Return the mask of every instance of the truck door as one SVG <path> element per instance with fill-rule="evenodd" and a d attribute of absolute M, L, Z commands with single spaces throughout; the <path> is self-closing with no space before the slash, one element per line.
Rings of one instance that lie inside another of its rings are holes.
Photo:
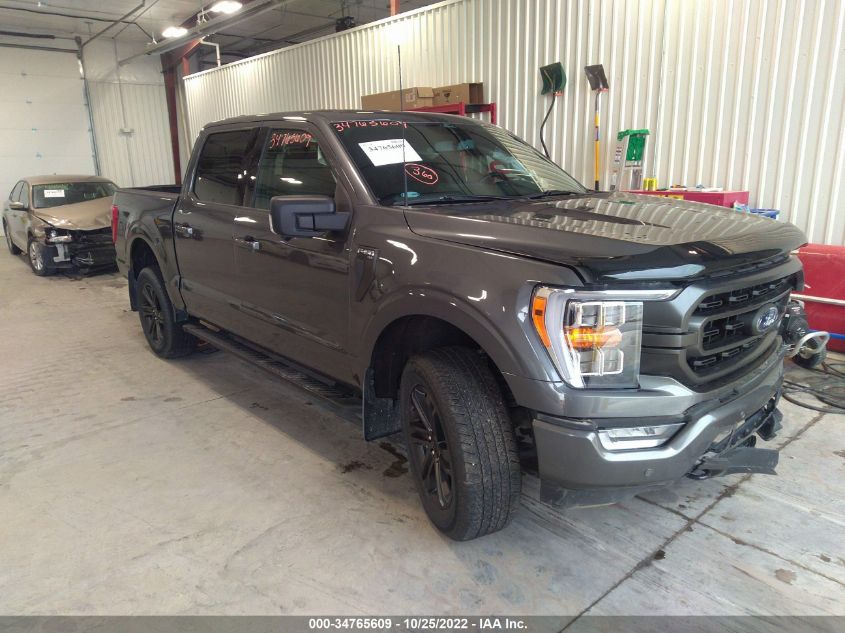
<path fill-rule="evenodd" d="M 335 377 L 348 367 L 349 263 L 348 232 L 308 238 L 285 238 L 270 231 L 269 209 L 271 198 L 282 195 L 326 195 L 334 198 L 339 211 L 351 211 L 351 205 L 342 174 L 332 168 L 331 156 L 322 145 L 316 129 L 306 123 L 291 123 L 279 128 L 271 128 L 265 137 L 254 183 L 250 181 L 246 200 L 250 205 L 234 220 L 235 258 L 242 312 L 251 316 L 245 336 L 271 350 Z"/>
<path fill-rule="evenodd" d="M 226 329 L 233 329 L 240 320 L 238 293 L 239 283 L 235 272 L 233 231 L 234 219 L 242 213 L 243 198 L 246 188 L 245 183 L 254 175 L 248 172 L 251 153 L 256 148 L 260 127 L 252 126 L 208 132 L 198 140 L 199 147 L 193 163 L 193 173 L 188 175 L 187 181 L 174 213 L 174 229 L 176 252 L 181 278 L 181 292 L 190 313 Z"/>

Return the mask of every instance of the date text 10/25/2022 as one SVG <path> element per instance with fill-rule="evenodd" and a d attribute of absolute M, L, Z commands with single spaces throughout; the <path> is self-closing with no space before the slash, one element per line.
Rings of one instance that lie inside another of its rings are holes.
<path fill-rule="evenodd" d="M 392 618 L 388 617 L 339 617 L 309 618 L 308 627 L 311 631 L 330 630 L 361 630 L 376 631 L 413 630 L 444 631 L 467 630 L 486 631 L 509 630 L 525 630 L 529 628 L 527 622 L 520 618 L 498 617 L 432 617 L 417 616 L 413 617 Z"/>

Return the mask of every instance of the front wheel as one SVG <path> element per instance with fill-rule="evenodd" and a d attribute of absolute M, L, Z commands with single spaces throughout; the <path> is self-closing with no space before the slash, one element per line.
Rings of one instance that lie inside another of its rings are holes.
<path fill-rule="evenodd" d="M 432 523 L 445 534 L 455 540 L 468 540 L 500 530 L 506 526 L 519 501 L 521 482 L 520 464 L 510 421 L 499 386 L 484 358 L 473 349 L 447 346 L 411 358 L 403 373 L 400 392 L 401 419 L 409 454 L 410 465 L 423 506 Z"/>
<path fill-rule="evenodd" d="M 141 325 L 146 339 L 153 352 L 164 358 L 170 358 L 187 355 L 193 351 L 196 346 L 196 338 L 185 332 L 175 318 L 175 311 L 168 295 L 158 267 L 146 267 L 138 275 L 136 286 L 136 299 Z"/>
<path fill-rule="evenodd" d="M 30 237 L 27 248 L 29 263 L 34 274 L 38 276 L 45 276 L 50 275 L 53 271 L 47 262 L 47 248 L 35 239 Z"/>

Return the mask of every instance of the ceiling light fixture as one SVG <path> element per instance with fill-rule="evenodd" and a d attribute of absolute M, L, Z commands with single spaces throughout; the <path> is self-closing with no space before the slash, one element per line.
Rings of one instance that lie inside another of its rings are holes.
<path fill-rule="evenodd" d="M 211 6 L 210 11 L 217 13 L 232 14 L 236 12 L 242 8 L 243 4 L 236 0 L 220 0 Z"/>
<path fill-rule="evenodd" d="M 188 32 L 187 28 L 178 26 L 168 26 L 162 33 L 163 38 L 175 38 L 183 36 Z"/>

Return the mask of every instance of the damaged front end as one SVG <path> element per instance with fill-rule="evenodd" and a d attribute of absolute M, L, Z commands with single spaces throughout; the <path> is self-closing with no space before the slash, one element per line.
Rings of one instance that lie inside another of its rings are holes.
<path fill-rule="evenodd" d="M 778 463 L 778 450 L 756 447 L 758 437 L 766 442 L 773 439 L 781 428 L 783 416 L 777 407 L 781 394 L 780 389 L 765 406 L 734 427 L 718 436 L 687 476 L 693 479 L 700 480 L 716 476 L 738 473 L 776 474 L 775 469 Z M 783 343 L 780 354 L 786 358 L 793 358 L 807 348 L 814 354 L 824 347 L 830 335 L 826 332 L 813 331 L 809 328 L 802 301 L 792 300 L 787 303 L 781 316 L 779 333 Z"/>
<path fill-rule="evenodd" d="M 45 255 L 46 260 L 52 268 L 66 268 L 73 267 L 84 270 L 111 267 L 115 265 L 115 250 L 111 238 L 111 227 L 89 230 L 74 230 L 57 228 L 47 225 L 43 230 L 46 250 Z"/>
<path fill-rule="evenodd" d="M 701 480 L 717 476 L 740 473 L 776 474 L 775 469 L 778 463 L 779 455 L 777 450 L 756 447 L 758 437 L 766 441 L 773 439 L 782 427 L 781 423 L 783 416 L 777 407 L 780 397 L 779 391 L 765 406 L 736 426 L 717 437 L 711 446 L 686 477 Z"/>

